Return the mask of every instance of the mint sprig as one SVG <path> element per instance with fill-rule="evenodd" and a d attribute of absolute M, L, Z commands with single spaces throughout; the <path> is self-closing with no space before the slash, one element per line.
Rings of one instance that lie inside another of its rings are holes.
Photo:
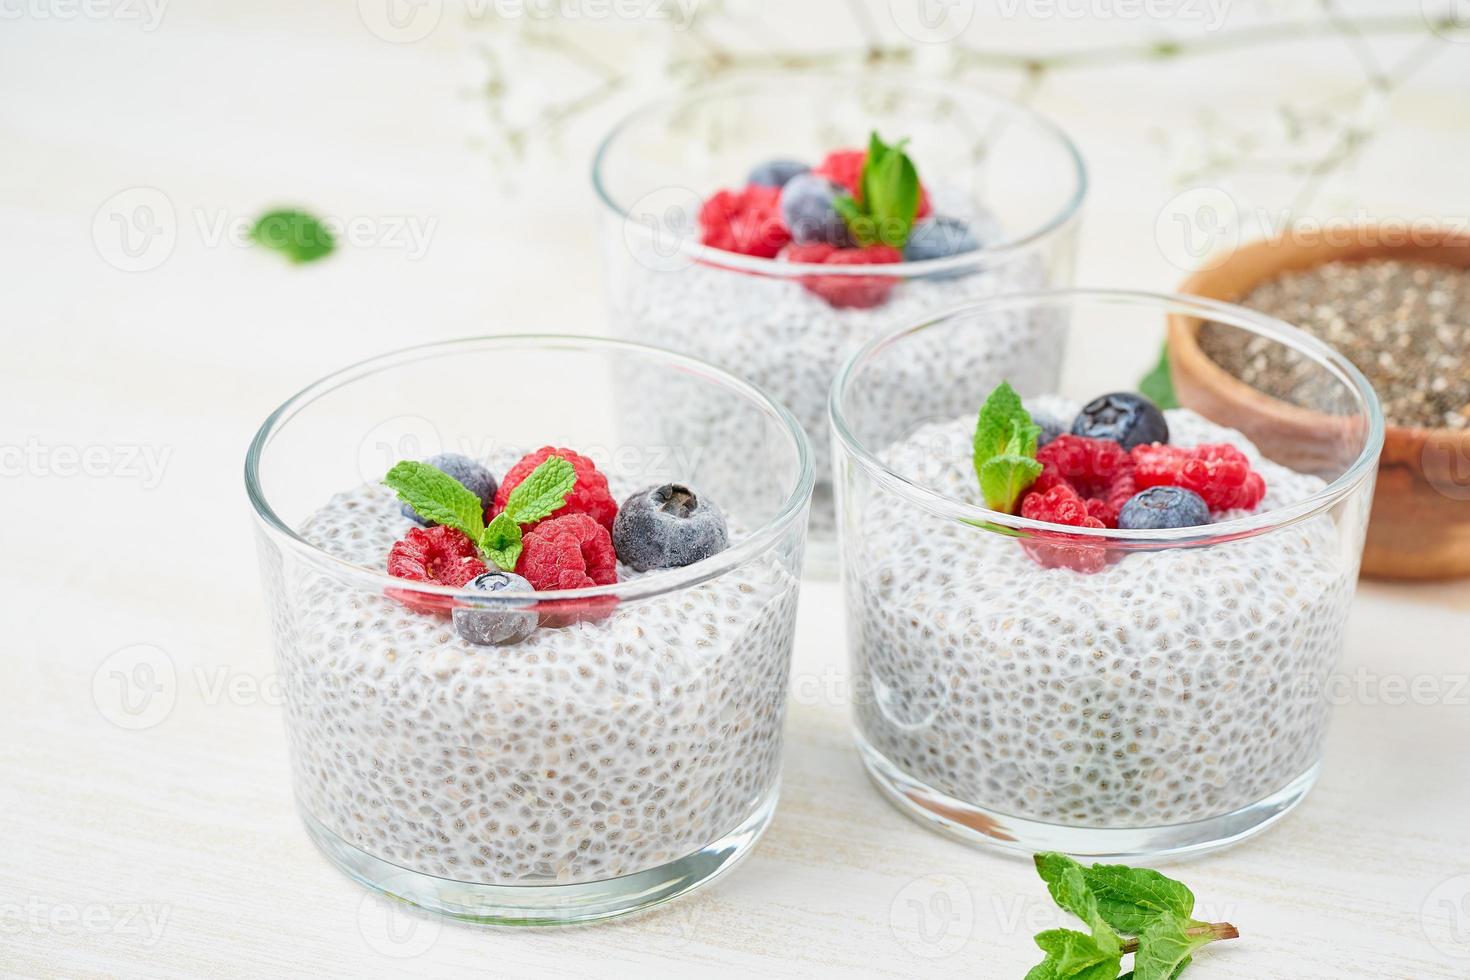
<path fill-rule="evenodd" d="M 1004 380 L 989 396 L 979 414 L 973 441 L 973 460 L 983 499 L 989 509 L 1013 514 L 1021 496 L 1041 474 L 1043 467 L 1036 459 L 1037 443 L 1041 431 L 1023 407 L 1020 397 Z"/>
<path fill-rule="evenodd" d="M 845 221 L 854 240 L 861 246 L 880 244 L 900 249 L 906 243 L 916 219 L 920 201 L 920 185 L 916 167 L 904 151 L 905 140 L 891 146 L 883 142 L 876 132 L 872 132 L 859 183 L 861 202 L 849 194 L 838 194 L 833 205 Z"/>
<path fill-rule="evenodd" d="M 330 231 L 321 220 L 306 212 L 294 209 L 282 209 L 268 212 L 260 217 L 251 228 L 250 236 L 257 244 L 281 253 L 293 264 L 308 263 L 327 256 L 335 250 L 336 242 Z"/>
<path fill-rule="evenodd" d="M 427 520 L 459 530 L 473 541 L 485 560 L 506 571 L 513 571 L 522 551 L 522 525 L 542 520 L 563 507 L 576 482 L 576 473 L 572 463 L 554 454 L 537 466 L 508 496 L 505 508 L 488 525 L 484 524 L 482 503 L 475 494 L 452 477 L 425 462 L 401 461 L 390 470 L 383 480 L 401 499 Z"/>
<path fill-rule="evenodd" d="M 1044 931 L 1034 938 L 1046 957 L 1026 975 L 1026 980 L 1119 980 L 1122 957 L 1133 953 L 1133 969 L 1120 980 L 1175 980 L 1192 962 L 1195 951 L 1214 941 L 1238 938 L 1238 930 L 1230 923 L 1210 923 L 1193 919 L 1194 895 L 1186 886 L 1155 871 L 1118 865 L 1094 865 L 1088 869 L 1063 854 L 1047 853 L 1035 855 L 1036 868 L 1056 903 L 1085 922 L 1092 932 L 1058 929 Z"/>

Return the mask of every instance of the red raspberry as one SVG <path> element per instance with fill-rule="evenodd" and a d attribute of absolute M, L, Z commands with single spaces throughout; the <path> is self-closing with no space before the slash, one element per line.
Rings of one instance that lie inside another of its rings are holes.
<path fill-rule="evenodd" d="M 804 276 L 799 279 L 803 286 L 836 308 L 872 308 L 885 302 L 899 279 L 887 276 Z M 781 257 L 789 262 L 813 264 L 842 265 L 885 264 L 902 262 L 902 252 L 888 246 L 876 245 L 858 248 L 837 248 L 828 244 L 816 243 L 808 245 L 792 244 L 783 251 Z"/>
<path fill-rule="evenodd" d="M 605 476 L 598 471 L 592 461 L 568 449 L 546 446 L 525 456 L 507 472 L 497 491 L 492 512 L 487 515 L 487 520 L 504 510 L 511 491 L 550 456 L 555 455 L 565 459 L 573 465 L 577 479 L 574 487 L 568 496 L 564 507 L 555 511 L 553 518 L 579 513 L 588 514 L 599 523 L 610 530 L 617 513 L 617 504 L 612 496 Z M 522 529 L 527 530 L 537 525 L 531 524 Z"/>
<path fill-rule="evenodd" d="M 1095 573 L 1107 565 L 1107 552 L 1103 542 L 1055 532 L 1037 532 L 1032 538 L 1022 540 L 1022 546 L 1033 559 L 1046 568 L 1066 568 L 1085 573 Z M 1090 514 L 1088 504 L 1067 484 L 1059 483 L 1045 492 L 1028 492 L 1022 501 L 1021 515 L 1028 519 L 1072 526 L 1094 528 L 1104 527 L 1104 523 Z"/>
<path fill-rule="evenodd" d="M 779 207 L 780 188 L 752 185 L 739 190 L 721 190 L 704 202 L 699 213 L 700 243 L 731 252 L 765 258 L 773 258 L 791 239 L 781 217 Z"/>
<path fill-rule="evenodd" d="M 1208 444 L 1187 448 L 1155 443 L 1135 447 L 1132 453 L 1138 487 L 1142 489 L 1157 485 L 1179 486 L 1199 494 L 1213 512 L 1236 509 L 1254 509 L 1264 497 L 1265 487 L 1263 478 L 1251 469 L 1248 458 L 1239 449 L 1227 444 Z"/>
<path fill-rule="evenodd" d="M 478 556 L 476 547 L 466 535 L 455 529 L 444 526 L 435 526 L 425 529 L 415 528 L 391 547 L 386 569 L 392 577 L 459 588 L 487 571 L 487 566 Z M 416 612 L 446 614 L 452 610 L 454 603 L 449 598 L 404 590 L 390 589 L 387 593 Z"/>
<path fill-rule="evenodd" d="M 1118 515 L 1123 505 L 1139 490 L 1134 475 L 1134 461 L 1116 441 L 1064 434 L 1056 437 L 1037 452 L 1037 460 L 1043 464 L 1043 472 L 1031 489 L 1035 493 L 1045 493 L 1058 486 L 1065 485 L 1082 497 L 1090 514 L 1108 527 L 1116 528 Z"/>
<path fill-rule="evenodd" d="M 515 572 L 528 580 L 537 591 L 573 589 L 612 584 L 617 581 L 616 555 L 609 531 L 586 513 L 574 513 L 554 517 L 542 522 L 523 537 L 523 548 Z"/>
<path fill-rule="evenodd" d="M 845 187 L 858 203 L 862 202 L 861 177 L 867 154 L 866 149 L 847 149 L 831 151 L 813 171 L 817 174 L 823 176 Z M 919 220 L 929 215 L 932 209 L 925 189 L 921 183 L 919 190 L 919 203 L 915 219 Z"/>

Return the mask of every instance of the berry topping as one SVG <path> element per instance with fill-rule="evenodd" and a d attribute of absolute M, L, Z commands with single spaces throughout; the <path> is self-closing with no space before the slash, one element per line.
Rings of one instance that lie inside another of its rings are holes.
<path fill-rule="evenodd" d="M 779 201 L 782 192 L 779 187 L 753 185 L 740 190 L 721 190 L 704 202 L 699 213 L 700 243 L 730 252 L 772 259 L 790 240 L 790 234 L 780 216 Z"/>
<path fill-rule="evenodd" d="M 1212 512 L 1240 509 L 1252 509 L 1259 505 L 1265 494 L 1264 479 L 1251 469 L 1248 458 L 1239 449 L 1227 444 L 1206 444 L 1190 448 L 1153 444 L 1138 446 L 1132 452 L 1137 483 L 1140 488 L 1165 485 L 1182 487 L 1199 494 Z"/>
<path fill-rule="evenodd" d="M 1036 457 L 1044 468 L 1032 488 L 1033 493 L 1043 493 L 1059 485 L 1066 485 L 1083 500 L 1091 515 L 1107 527 L 1116 527 L 1118 514 L 1122 507 L 1136 492 L 1133 459 L 1115 441 L 1062 434 L 1038 450 Z"/>
<path fill-rule="evenodd" d="M 811 172 L 793 177 L 780 192 L 780 215 L 794 242 L 800 244 L 824 243 L 837 246 L 851 244 L 851 238 L 847 222 L 837 210 L 834 201 L 843 188 L 827 179 Z"/>
<path fill-rule="evenodd" d="M 435 526 L 426 529 L 414 528 L 391 548 L 387 564 L 388 574 L 397 578 L 459 588 L 487 571 L 487 566 L 478 556 L 475 545 L 463 532 L 450 527 Z M 415 611 L 425 613 L 447 613 L 454 603 L 444 597 L 420 594 L 405 590 L 390 590 L 391 594 Z"/>
<path fill-rule="evenodd" d="M 707 499 L 702 499 L 686 486 L 678 484 L 666 484 L 658 487 L 649 487 L 632 494 L 624 501 L 613 527 L 612 536 L 618 559 L 638 571 L 686 566 L 723 551 L 728 545 L 727 527 L 721 510 Z"/>
<path fill-rule="evenodd" d="M 452 453 L 445 453 L 428 458 L 425 463 L 453 478 L 477 496 L 487 512 L 492 505 L 497 489 L 496 479 L 484 466 L 466 456 Z M 434 523 L 422 516 L 410 504 L 402 503 L 400 510 L 405 517 L 423 526 Z"/>
<path fill-rule="evenodd" d="M 753 168 L 747 178 L 747 185 L 774 187 L 782 187 L 793 178 L 810 170 L 809 166 L 798 161 L 782 159 L 774 159 L 760 164 Z"/>
<path fill-rule="evenodd" d="M 572 514 L 587 514 L 604 527 L 611 529 L 617 510 L 617 505 L 610 492 L 605 476 L 598 471 L 591 460 L 567 449 L 547 446 L 537 450 L 522 458 L 507 472 L 495 496 L 494 510 L 497 515 L 504 511 L 511 494 L 533 471 L 550 457 L 557 456 L 569 462 L 575 470 L 575 484 L 565 498 L 565 504 L 555 510 L 555 517 L 561 517 Z M 527 520 L 525 530 L 536 526 L 535 521 Z"/>
<path fill-rule="evenodd" d="M 1147 488 L 1131 497 L 1121 509 L 1116 523 L 1119 528 L 1130 530 L 1181 528 L 1208 524 L 1210 519 L 1209 509 L 1203 498 L 1193 491 L 1178 486 L 1158 485 Z"/>
<path fill-rule="evenodd" d="M 980 244 L 970 225 L 962 220 L 945 217 L 935 217 L 916 224 L 903 248 L 903 256 L 906 261 L 922 261 L 945 258 L 964 253 L 977 250 Z"/>
<path fill-rule="evenodd" d="M 859 205 L 864 204 L 862 192 L 862 176 L 869 152 L 862 149 L 846 149 L 830 152 L 813 171 L 843 187 Z M 928 216 L 932 210 L 926 192 L 921 184 L 918 190 L 918 207 L 916 219 L 922 219 Z"/>
<path fill-rule="evenodd" d="M 615 583 L 617 557 L 608 529 L 585 513 L 568 513 L 544 521 L 525 534 L 516 571 L 538 591 L 584 588 Z"/>
<path fill-rule="evenodd" d="M 537 626 L 539 616 L 536 612 L 517 609 L 512 605 L 492 603 L 476 604 L 473 599 L 455 607 L 452 614 L 453 624 L 459 635 L 469 642 L 478 645 L 494 645 L 518 642 L 531 634 Z M 468 583 L 469 590 L 487 593 L 533 593 L 531 583 L 519 575 L 501 571 L 492 571 L 478 576 Z"/>
<path fill-rule="evenodd" d="M 1085 573 L 1099 572 L 1107 563 L 1107 553 L 1102 542 L 1094 542 L 1077 536 L 1051 532 L 1039 532 L 1021 543 L 1030 556 L 1045 568 L 1066 568 Z M 1022 499 L 1021 514 L 1028 519 L 1078 527 L 1101 528 L 1105 524 L 1090 514 L 1086 502 L 1066 483 L 1058 483 L 1046 491 L 1029 493 Z"/>
<path fill-rule="evenodd" d="M 899 280 L 890 276 L 805 276 L 800 279 L 803 286 L 836 308 L 872 308 L 885 302 Z M 860 248 L 835 248 L 828 244 L 791 245 L 783 251 L 782 258 L 789 262 L 816 264 L 837 265 L 886 264 L 901 262 L 902 257 L 898 250 L 887 246 L 876 245 Z"/>
<path fill-rule="evenodd" d="M 1163 414 L 1151 401 L 1141 395 L 1127 392 L 1119 392 L 1100 396 L 1084 407 L 1074 421 L 1071 430 L 1074 435 L 1113 440 L 1126 449 L 1149 443 L 1167 443 L 1169 438 L 1169 430 Z"/>

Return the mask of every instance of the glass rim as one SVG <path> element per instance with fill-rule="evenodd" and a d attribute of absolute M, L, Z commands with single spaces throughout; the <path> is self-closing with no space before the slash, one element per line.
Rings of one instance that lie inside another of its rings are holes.
<path fill-rule="evenodd" d="M 366 591 L 410 593 L 415 596 L 473 599 L 477 608 L 535 609 L 541 605 L 608 597 L 626 601 L 672 593 L 716 578 L 768 551 L 810 503 L 815 481 L 814 455 L 807 435 L 790 412 L 763 389 L 702 360 L 657 347 L 615 339 L 568 334 L 528 333 L 469 337 L 415 345 L 372 356 L 328 374 L 296 392 L 269 414 L 249 443 L 244 466 L 245 487 L 259 525 L 286 548 L 336 577 L 360 581 Z M 796 450 L 797 469 L 794 487 L 771 518 L 716 556 L 679 568 L 666 569 L 609 585 L 513 594 L 493 594 L 398 578 L 336 556 L 305 540 L 276 513 L 259 481 L 260 467 L 267 446 L 299 412 L 338 388 L 389 369 L 466 350 L 497 349 L 562 350 L 633 353 L 709 378 L 740 394 L 778 421 Z"/>
<path fill-rule="evenodd" d="M 830 277 L 883 275 L 904 279 L 983 268 L 995 259 L 1026 252 L 1062 231 L 1078 217 L 1090 184 L 1085 160 L 1070 135 L 1054 120 L 1021 103 L 978 86 L 913 74 L 888 72 L 878 75 L 830 71 L 804 72 L 796 77 L 770 72 L 753 73 L 737 78 L 705 83 L 641 104 L 618 120 L 599 143 L 592 159 L 591 178 L 595 195 L 608 212 L 627 225 L 631 216 L 627 207 L 615 200 L 604 179 L 607 160 L 620 137 L 635 125 L 658 112 L 681 107 L 719 95 L 741 95 L 806 81 L 888 81 L 904 88 L 950 95 L 955 89 L 1027 122 L 1056 141 L 1071 163 L 1076 184 L 1064 203 L 1051 217 L 1023 235 L 958 255 L 919 261 L 843 266 L 790 262 L 735 253 L 691 241 L 681 241 L 677 249 L 692 263 L 708 264 L 774 277 L 817 276 Z M 702 201 L 704 195 L 689 192 Z"/>
<path fill-rule="evenodd" d="M 878 484 L 940 516 L 1001 531 L 1052 534 L 1064 527 L 1067 535 L 1113 545 L 1157 548 L 1161 544 L 1196 546 L 1250 537 L 1309 519 L 1337 504 L 1375 474 L 1385 435 L 1385 423 L 1378 397 L 1364 375 L 1334 348 L 1283 321 L 1234 304 L 1185 294 L 1114 289 L 1068 288 L 1006 294 L 951 307 L 870 340 L 842 364 L 829 391 L 828 417 L 835 440 Z M 874 355 L 919 333 L 968 315 L 1018 308 L 1089 301 L 1154 307 L 1160 313 L 1192 312 L 1282 343 L 1322 365 L 1355 395 L 1368 426 L 1363 447 L 1348 469 L 1320 490 L 1301 501 L 1280 508 L 1199 527 L 1146 530 L 1074 527 L 1034 520 L 963 502 L 894 472 L 857 438 L 849 425 L 842 403 L 858 372 Z"/>

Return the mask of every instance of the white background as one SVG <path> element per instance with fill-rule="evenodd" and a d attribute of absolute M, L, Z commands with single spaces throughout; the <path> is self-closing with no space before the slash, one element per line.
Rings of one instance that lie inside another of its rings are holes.
<path fill-rule="evenodd" d="M 506 975 L 1021 976 L 1039 957 L 1029 936 L 1055 921 L 1028 866 L 932 836 L 891 809 L 868 787 L 848 741 L 837 587 L 809 582 L 803 597 L 782 808 L 752 859 L 713 888 L 638 920 L 548 934 L 495 933 L 384 911 L 313 852 L 292 811 L 282 730 L 240 470 L 246 442 L 266 413 L 294 389 L 345 363 L 406 344 L 482 333 L 605 330 L 587 162 L 592 138 L 636 98 L 718 69 L 705 39 L 636 17 L 563 16 L 563 24 L 426 3 L 390 23 L 383 3 L 0 0 L 0 494 L 0 575 L 6 624 L 0 680 L 0 973 L 37 976 Z M 1343 4 L 1335 27 L 1318 3 L 1233 3 L 1217 23 L 1208 4 L 992 2 L 930 7 L 966 23 L 970 80 L 1025 97 L 1073 131 L 1093 169 L 1078 277 L 1082 284 L 1170 288 L 1207 243 L 1292 218 L 1465 221 L 1470 132 L 1470 32 L 1431 34 L 1415 3 Z M 1178 868 L 1208 912 L 1236 921 L 1246 938 L 1204 952 L 1189 976 L 1235 978 L 1470 976 L 1470 649 L 1470 585 L 1367 586 L 1354 607 L 1343 694 L 1321 785 L 1294 816 L 1249 845 Z M 841 60 L 871 38 L 930 72 L 954 68 L 954 48 L 905 37 L 919 28 L 907 7 L 870 3 L 865 21 L 847 4 L 727 4 L 723 15 L 713 5 L 709 33 L 739 60 L 776 48 Z M 278 203 L 361 223 L 361 239 L 315 266 L 297 268 L 230 239 L 230 230 Z M 152 690 L 142 715 L 123 712 L 112 670 Z M 1032 84 L 1014 56 L 1034 54 L 1052 65 Z M 507 151 L 507 131 L 532 141 L 522 158 Z"/>

